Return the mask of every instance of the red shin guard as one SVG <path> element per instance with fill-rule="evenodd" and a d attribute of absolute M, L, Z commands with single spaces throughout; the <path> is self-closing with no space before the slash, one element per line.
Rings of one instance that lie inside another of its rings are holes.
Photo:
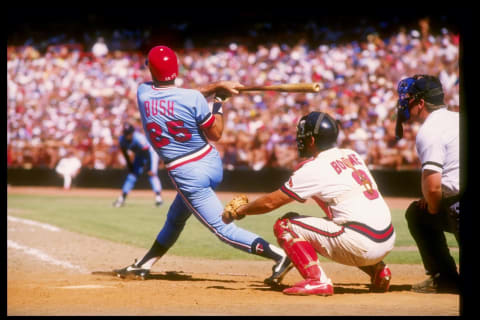
<path fill-rule="evenodd" d="M 320 280 L 321 275 L 321 271 L 317 254 L 315 250 L 310 243 L 296 235 L 289 227 L 289 219 L 278 219 L 274 226 L 274 232 L 277 238 L 279 244 L 284 250 L 301 275 L 306 279 Z"/>

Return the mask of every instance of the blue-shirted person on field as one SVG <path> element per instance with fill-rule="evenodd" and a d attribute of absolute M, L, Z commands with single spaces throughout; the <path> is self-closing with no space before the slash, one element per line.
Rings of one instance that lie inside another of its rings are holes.
<path fill-rule="evenodd" d="M 160 206 L 163 202 L 161 195 L 162 187 L 158 174 L 159 156 L 151 146 L 145 136 L 136 130 L 132 124 L 126 122 L 123 126 L 123 134 L 119 139 L 120 148 L 125 158 L 129 172 L 122 187 L 122 193 L 113 204 L 114 207 L 120 207 L 124 205 L 127 196 L 134 187 L 139 177 L 146 170 L 149 177 L 148 179 L 155 194 L 155 205 Z M 134 153 L 134 160 L 132 162 L 129 152 Z"/>
<path fill-rule="evenodd" d="M 169 209 L 165 223 L 150 249 L 140 261 L 122 269 L 114 270 L 118 277 L 148 278 L 151 268 L 175 243 L 192 213 L 200 222 L 222 241 L 242 251 L 274 260 L 273 274 L 264 281 L 268 284 L 278 284 L 293 265 L 283 250 L 270 244 L 258 235 L 237 226 L 233 223 L 227 224 L 222 221 L 223 204 L 213 191 L 223 179 L 223 169 L 221 157 L 208 140 L 220 140 L 224 127 L 222 103 L 233 94 L 237 94 L 241 84 L 233 81 L 222 81 L 206 85 L 196 90 L 175 87 L 174 81 L 178 74 L 178 60 L 173 50 L 164 46 L 156 46 L 149 51 L 147 63 L 154 81 L 140 84 L 137 91 L 138 107 L 146 137 L 164 162 L 172 182 L 178 192 Z M 215 94 L 213 108 L 209 107 L 206 97 Z"/>

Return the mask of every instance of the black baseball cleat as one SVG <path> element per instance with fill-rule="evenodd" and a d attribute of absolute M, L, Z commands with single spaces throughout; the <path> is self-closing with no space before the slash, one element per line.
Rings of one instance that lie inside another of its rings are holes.
<path fill-rule="evenodd" d="M 457 282 L 452 280 L 447 280 L 440 278 L 438 274 L 420 283 L 412 285 L 412 291 L 419 293 L 442 293 L 459 294 L 459 288 Z"/>
<path fill-rule="evenodd" d="M 141 268 L 135 265 L 136 261 L 135 262 L 135 263 L 131 265 L 124 268 L 120 269 L 113 270 L 117 277 L 124 279 L 129 279 L 144 280 L 148 279 L 148 278 L 150 274 L 150 270 Z"/>
<path fill-rule="evenodd" d="M 272 275 L 264 280 L 264 283 L 271 286 L 275 286 L 280 284 L 284 277 L 293 267 L 293 265 L 288 256 L 285 256 L 275 264 L 272 268 Z"/>

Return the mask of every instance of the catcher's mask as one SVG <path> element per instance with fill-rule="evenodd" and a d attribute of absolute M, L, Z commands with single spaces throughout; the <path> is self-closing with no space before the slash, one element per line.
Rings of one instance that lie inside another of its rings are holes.
<path fill-rule="evenodd" d="M 302 117 L 299 122 L 297 128 L 297 134 L 296 138 L 298 151 L 300 157 L 307 157 L 312 155 L 306 149 L 306 139 L 313 136 L 315 140 L 315 144 L 318 150 L 322 151 L 334 147 L 336 143 L 339 131 L 336 121 L 331 116 L 326 113 L 320 112 L 312 112 L 307 115 Z"/>
<path fill-rule="evenodd" d="M 397 88 L 398 95 L 397 110 L 396 136 L 397 140 L 403 138 L 403 128 L 402 123 L 408 121 L 410 118 L 410 110 L 412 105 L 422 99 L 434 106 L 429 108 L 431 110 L 437 109 L 444 106 L 444 96 L 441 83 L 438 78 L 428 75 L 415 75 L 412 77 L 406 78 L 400 81 Z"/>

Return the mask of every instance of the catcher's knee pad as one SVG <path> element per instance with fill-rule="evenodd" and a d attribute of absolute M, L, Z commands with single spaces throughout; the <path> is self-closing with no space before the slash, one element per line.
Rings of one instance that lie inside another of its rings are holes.
<path fill-rule="evenodd" d="M 288 212 L 280 218 L 278 219 L 274 225 L 274 233 L 280 245 L 282 244 L 280 243 L 285 235 L 288 239 L 288 234 L 290 234 L 294 231 L 291 231 L 290 226 L 289 219 L 291 219 L 300 216 L 298 213 L 294 212 Z"/>
<path fill-rule="evenodd" d="M 279 245 L 283 247 L 283 243 L 292 239 L 296 236 L 291 230 L 290 227 L 289 219 L 287 218 L 281 218 L 276 221 L 276 222 L 273 229 L 275 235 L 279 244 Z"/>
<path fill-rule="evenodd" d="M 286 218 L 285 219 L 279 218 L 274 226 L 274 233 L 280 246 L 281 246 L 300 273 L 305 279 L 320 279 L 322 272 L 319 263 L 317 254 L 312 245 L 294 232 L 291 228 L 290 219 Z"/>

